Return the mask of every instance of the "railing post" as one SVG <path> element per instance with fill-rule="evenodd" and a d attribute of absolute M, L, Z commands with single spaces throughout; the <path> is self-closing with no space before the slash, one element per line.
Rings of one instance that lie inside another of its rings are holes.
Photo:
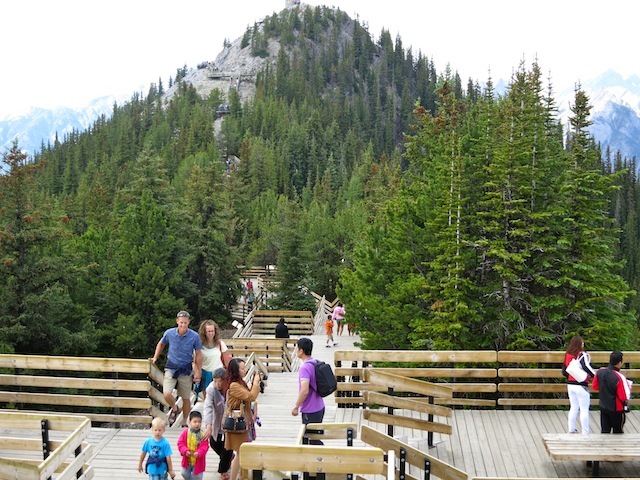
<path fill-rule="evenodd" d="M 405 449 L 404 448 L 400 448 L 399 453 L 399 480 L 405 480 L 406 476 L 406 457 L 407 453 Z"/>
<path fill-rule="evenodd" d="M 392 424 L 391 423 L 387 425 L 387 432 L 388 436 L 393 437 L 394 433 L 394 428 Z M 387 408 L 387 412 L 389 415 L 393 415 L 394 409 L 394 408 L 390 406 L 388 407 Z M 389 396 L 393 396 L 394 391 L 392 387 L 388 387 L 388 388 L 387 392 Z"/>
<path fill-rule="evenodd" d="M 41 422 L 41 431 L 42 441 L 43 457 L 46 461 L 50 454 L 50 446 L 49 433 L 48 420 L 44 419 Z M 48 477 L 48 480 L 52 480 L 52 477 Z"/>
<path fill-rule="evenodd" d="M 424 480 L 430 480 L 430 471 L 431 463 L 430 461 L 425 459 L 424 468 Z"/>
<path fill-rule="evenodd" d="M 433 431 L 428 431 L 428 447 L 431 447 L 430 448 L 434 446 L 433 441 Z M 428 419 L 429 423 L 434 421 L 434 416 L 431 412 L 428 415 Z M 428 397 L 429 403 L 430 405 L 434 405 L 434 399 L 433 395 Z"/>
<path fill-rule="evenodd" d="M 74 453 L 76 458 L 81 454 L 82 450 L 82 446 L 80 445 L 76 448 Z M 83 474 L 83 467 L 79 467 L 81 468 L 76 472 L 76 478 L 81 478 Z"/>
<path fill-rule="evenodd" d="M 353 428 L 348 428 L 347 431 L 347 445 L 348 447 L 352 447 L 353 445 L 354 435 L 355 433 Z"/>

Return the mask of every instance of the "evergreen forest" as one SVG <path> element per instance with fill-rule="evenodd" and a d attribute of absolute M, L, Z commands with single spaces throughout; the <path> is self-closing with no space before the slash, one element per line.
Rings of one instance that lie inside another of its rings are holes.
<path fill-rule="evenodd" d="M 231 322 L 230 310 L 241 290 L 240 265 L 277 265 L 278 296 L 271 308 L 313 309 L 309 289 L 332 300 L 338 295 L 361 335 L 364 349 L 562 349 L 573 334 L 583 335 L 589 349 L 637 349 L 640 300 L 640 232 L 635 208 L 640 194 L 636 161 L 601 149 L 589 134 L 590 100 L 577 84 L 569 125 L 560 124 L 551 80 L 543 78 L 538 62 L 518 64 L 505 92 L 495 92 L 492 80 L 463 82 L 451 68 L 437 73 L 432 61 L 383 30 L 377 38 L 339 9 L 307 6 L 284 10 L 247 29 L 241 43 L 253 56 L 268 57 L 268 45 L 278 45 L 278 55 L 256 77 L 254 98 L 242 102 L 236 91 L 215 90 L 203 97 L 185 78 L 188 69 L 180 67 L 168 83 L 178 91 L 168 98 L 162 80 L 113 109 L 112 117 L 99 119 L 85 132 L 74 132 L 46 145 L 31 159 L 20 151 L 19 139 L 4 154 L 0 188 L 0 353 L 83 355 L 146 358 L 182 308 L 193 314 L 192 328 L 209 317 L 223 326 Z M 229 103 L 229 113 L 221 120 L 215 109 Z"/>

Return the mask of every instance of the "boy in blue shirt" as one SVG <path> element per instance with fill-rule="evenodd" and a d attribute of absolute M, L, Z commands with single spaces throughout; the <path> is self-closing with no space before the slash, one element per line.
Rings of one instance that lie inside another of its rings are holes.
<path fill-rule="evenodd" d="M 165 421 L 158 417 L 153 419 L 151 428 L 153 436 L 148 438 L 143 445 L 139 460 L 138 470 L 140 473 L 145 472 L 149 474 L 149 480 L 167 480 L 167 472 L 174 480 L 175 474 L 172 464 L 171 457 L 172 451 L 169 441 L 163 437 L 166 427 Z M 143 470 L 143 462 L 148 453 L 149 457 Z"/>

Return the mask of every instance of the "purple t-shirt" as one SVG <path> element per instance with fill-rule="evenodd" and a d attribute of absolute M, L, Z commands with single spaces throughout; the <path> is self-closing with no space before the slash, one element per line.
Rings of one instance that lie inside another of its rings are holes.
<path fill-rule="evenodd" d="M 299 387 L 303 379 L 309 380 L 309 392 L 303 403 L 301 404 L 299 409 L 301 413 L 314 413 L 320 411 L 325 407 L 323 398 L 316 392 L 315 368 L 313 364 L 316 361 L 310 356 L 302 365 L 299 370 Z"/>

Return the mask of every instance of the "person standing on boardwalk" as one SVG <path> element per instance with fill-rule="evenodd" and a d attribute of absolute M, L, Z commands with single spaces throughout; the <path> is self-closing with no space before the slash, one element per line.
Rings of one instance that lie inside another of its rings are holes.
<path fill-rule="evenodd" d="M 316 392 L 315 360 L 312 356 L 313 344 L 312 340 L 303 336 L 298 340 L 297 345 L 296 354 L 303 363 L 299 369 L 299 393 L 291 413 L 296 417 L 300 412 L 302 415 L 302 423 L 306 425 L 310 423 L 322 423 L 325 411 L 324 399 Z M 310 444 L 322 445 L 322 441 L 311 440 Z"/>
<path fill-rule="evenodd" d="M 329 348 L 333 345 L 334 346 L 338 345 L 336 344 L 338 343 L 334 341 L 333 331 L 334 327 L 334 322 L 331 316 L 332 315 L 327 315 L 327 319 L 325 321 L 325 332 L 327 336 L 326 347 Z"/>
<path fill-rule="evenodd" d="M 139 459 L 138 470 L 139 473 L 146 472 L 149 476 L 149 480 L 166 480 L 168 474 L 172 479 L 176 478 L 171 459 L 172 451 L 169 441 L 164 436 L 166 429 L 165 421 L 159 417 L 155 417 L 152 421 L 151 428 L 152 436 L 146 439 L 142 447 Z M 148 456 L 146 464 L 143 469 L 143 463 L 148 454 Z"/>
<path fill-rule="evenodd" d="M 197 386 L 196 393 L 203 392 L 206 394 L 207 388 L 212 381 L 212 373 L 218 368 L 226 368 L 223 352 L 227 352 L 227 346 L 220 338 L 220 329 L 216 322 L 210 319 L 202 322 L 198 330 L 202 346 L 202 371 L 200 383 Z"/>
<path fill-rule="evenodd" d="M 177 441 L 177 446 L 182 458 L 181 464 L 182 468 L 182 476 L 184 480 L 202 480 L 204 472 L 206 469 L 206 455 L 209 445 L 204 437 L 204 433 L 201 428 L 202 424 L 202 416 L 200 412 L 195 410 L 189 413 L 189 427 L 184 429 Z"/>
<path fill-rule="evenodd" d="M 630 396 L 630 382 L 620 372 L 623 362 L 623 354 L 619 351 L 613 351 L 610 355 L 610 359 L 608 367 L 598 370 L 594 379 L 592 386 L 594 390 L 600 392 L 599 399 L 601 426 L 601 433 L 623 433 L 623 428 L 625 420 L 625 414 Z"/>
<path fill-rule="evenodd" d="M 336 324 L 337 329 L 336 335 L 341 335 L 344 327 L 343 322 L 345 314 L 346 316 L 346 311 L 342 304 L 340 301 L 334 309 L 332 313 L 332 318 Z"/>
<path fill-rule="evenodd" d="M 275 338 L 290 338 L 288 325 L 285 322 L 285 318 L 281 317 L 278 324 L 276 325 L 275 330 Z"/>
<path fill-rule="evenodd" d="M 222 422 L 225 409 L 225 390 L 224 379 L 226 375 L 226 368 L 218 368 L 213 373 L 213 382 L 207 387 L 204 408 L 205 439 L 209 438 L 210 446 L 218 455 L 220 459 L 218 470 L 222 480 L 229 480 L 229 471 L 233 454 L 233 450 L 228 450 L 224 448 L 224 432 L 222 429 Z"/>
<path fill-rule="evenodd" d="M 225 449 L 235 451 L 235 456 L 232 462 L 230 480 L 237 480 L 240 470 L 240 448 L 243 443 L 255 440 L 251 436 L 251 427 L 248 423 L 252 421 L 251 402 L 255 401 L 260 392 L 260 382 L 264 376 L 261 371 L 253 376 L 252 382 L 250 387 L 245 383 L 246 369 L 245 360 L 238 358 L 233 358 L 229 364 L 225 380 L 229 386 L 227 393 L 226 404 L 224 416 L 225 418 L 230 415 L 232 411 L 240 411 L 247 424 L 247 430 L 242 432 L 236 432 L 226 431 L 225 436 Z"/>
<path fill-rule="evenodd" d="M 584 340 L 579 336 L 574 336 L 571 339 L 567 348 L 563 365 L 563 373 L 567 378 L 567 387 L 570 404 L 570 408 L 568 418 L 568 433 L 577 433 L 576 426 L 578 415 L 580 416 L 581 426 L 583 435 L 588 435 L 590 432 L 589 415 L 590 401 L 590 396 L 588 382 L 595 377 L 595 372 L 590 364 L 590 358 L 588 353 L 584 351 Z M 584 378 L 576 379 L 565 370 L 572 360 L 576 360 L 580 365 L 581 369 L 584 373 Z"/>
<path fill-rule="evenodd" d="M 169 345 L 164 373 L 163 392 L 164 397 L 171 409 L 168 422 L 172 424 L 176 419 L 178 412 L 176 401 L 173 396 L 173 389 L 177 387 L 177 395 L 183 399 L 182 411 L 183 415 L 183 427 L 185 427 L 191 409 L 190 398 L 193 382 L 200 382 L 202 361 L 202 345 L 199 335 L 194 331 L 189 329 L 190 317 L 189 313 L 185 311 L 180 311 L 176 318 L 177 327 L 166 330 L 157 345 L 151 363 L 156 363 L 166 345 Z"/>

